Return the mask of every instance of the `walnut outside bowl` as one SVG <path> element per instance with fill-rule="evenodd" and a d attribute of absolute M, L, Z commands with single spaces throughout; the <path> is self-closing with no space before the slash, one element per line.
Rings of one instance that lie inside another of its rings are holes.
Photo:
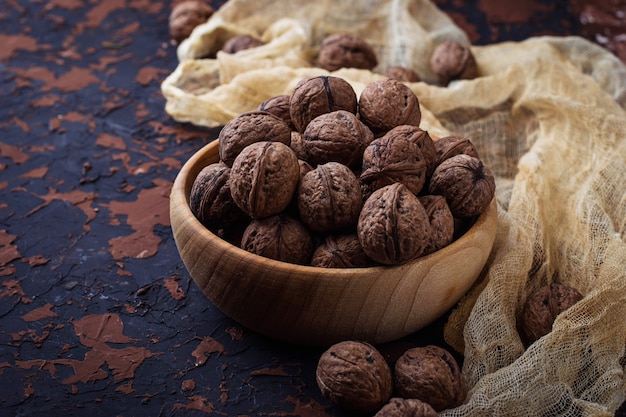
<path fill-rule="evenodd" d="M 291 264 L 266 258 L 250 253 L 227 242 L 206 229 L 193 215 L 189 206 L 189 195 L 194 180 L 203 167 L 218 161 L 218 141 L 213 141 L 194 154 L 184 165 L 175 180 L 170 197 L 171 226 L 177 247 L 185 266 L 195 282 L 208 298 L 224 313 L 245 327 L 264 335 L 292 343 L 323 346 L 349 339 L 380 343 L 396 340 L 420 329 L 434 321 L 457 303 L 478 277 L 488 258 L 495 236 L 497 221 L 497 211 L 495 199 L 468 231 L 448 246 L 434 253 L 399 266 L 380 266 L 367 268 L 329 269 Z"/>

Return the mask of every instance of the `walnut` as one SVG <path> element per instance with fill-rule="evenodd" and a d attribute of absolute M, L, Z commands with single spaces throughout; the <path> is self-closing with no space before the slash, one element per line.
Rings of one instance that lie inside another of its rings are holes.
<path fill-rule="evenodd" d="M 325 240 L 320 246 L 315 249 L 311 262 L 311 266 L 330 268 L 356 268 L 373 266 L 374 262 L 367 256 L 363 250 L 356 234 L 344 234 L 340 235 L 327 235 Z"/>
<path fill-rule="evenodd" d="M 448 245 L 453 241 L 455 229 L 455 221 L 453 216 L 444 197 L 436 195 L 425 195 L 417 197 L 427 212 L 432 231 L 427 248 L 426 247 L 425 254 L 434 252 Z"/>
<path fill-rule="evenodd" d="M 529 345 L 551 331 L 554 320 L 559 314 L 567 309 L 583 298 L 582 294 L 575 289 L 564 284 L 556 283 L 543 286 L 534 291 L 527 299 L 522 310 L 520 320 L 520 333 L 525 344 Z"/>
<path fill-rule="evenodd" d="M 358 103 L 356 94 L 352 86 L 345 80 L 341 78 L 332 76 L 317 76 L 299 81 L 295 87 L 290 97 L 290 115 L 293 124 L 298 131 L 303 132 L 310 121 L 322 114 L 340 110 L 345 110 L 355 114 L 357 113 L 357 107 Z"/>
<path fill-rule="evenodd" d="M 301 180 L 308 172 L 309 172 L 313 170 L 313 167 L 307 162 L 300 159 L 298 161 L 300 169 L 300 174 L 299 176 Z"/>
<path fill-rule="evenodd" d="M 252 218 L 259 218 L 266 217 L 280 213 L 288 206 L 294 195 L 299 179 L 300 167 L 295 153 L 285 143 L 264 141 L 254 143 L 244 148 L 234 161 L 231 170 L 230 178 L 231 194 L 236 204 Z"/>
<path fill-rule="evenodd" d="M 360 178 L 363 182 L 371 185 L 373 190 L 398 182 L 402 183 L 413 193 L 417 195 L 425 184 L 427 171 L 427 165 L 424 157 L 417 144 L 404 135 L 398 134 L 393 129 L 368 145 L 363 154 L 362 172 Z"/>
<path fill-rule="evenodd" d="M 231 169 L 222 162 L 211 164 L 202 169 L 194 181 L 191 189 L 189 198 L 191 211 L 202 224 L 210 230 L 215 231 L 219 229 L 226 228 L 242 219 L 244 214 L 235 203 L 231 195 L 229 178 Z"/>
<path fill-rule="evenodd" d="M 401 135 L 416 143 L 421 151 L 427 166 L 427 172 L 426 177 L 429 179 L 437 165 L 437 158 L 436 154 L 435 143 L 427 132 L 416 126 L 410 125 L 400 125 L 387 132 L 388 135 Z"/>
<path fill-rule="evenodd" d="M 195 27 L 205 22 L 214 14 L 215 10 L 210 6 L 202 1 L 192 0 L 188 0 L 178 4 L 173 8 L 169 17 L 169 24 L 170 36 L 175 42 L 180 43 L 189 36 Z"/>
<path fill-rule="evenodd" d="M 296 131 L 291 131 L 291 138 L 290 147 L 296 154 L 299 159 L 303 160 L 307 157 L 303 148 L 303 133 Z"/>
<path fill-rule="evenodd" d="M 382 74 L 388 77 L 404 82 L 420 82 L 420 77 L 413 69 L 401 66 L 391 66 Z"/>
<path fill-rule="evenodd" d="M 251 111 L 240 115 L 229 121 L 221 130 L 218 136 L 219 144 L 219 152 L 220 160 L 231 166 L 237 156 L 245 147 L 255 142 L 268 141 L 280 142 L 289 146 L 291 139 L 291 130 L 285 122 L 272 114 L 261 111 Z"/>
<path fill-rule="evenodd" d="M 392 399 L 376 413 L 374 417 L 438 417 L 437 413 L 429 404 L 418 399 L 406 399 L 397 397 Z"/>
<path fill-rule="evenodd" d="M 290 111 L 289 101 L 290 97 L 289 95 L 278 95 L 267 100 L 262 103 L 258 106 L 257 110 L 264 111 L 272 114 L 278 117 L 282 120 L 293 130 L 295 129 L 291 120 Z"/>
<path fill-rule="evenodd" d="M 358 220 L 357 231 L 363 249 L 368 256 L 377 262 L 388 265 L 394 265 L 403 263 L 421 256 L 425 250 L 432 232 L 427 213 L 418 199 L 407 187 L 400 183 L 395 183 L 374 191 L 364 204 Z"/>
<path fill-rule="evenodd" d="M 360 166 L 364 150 L 374 138 L 372 131 L 360 121 L 355 114 L 344 110 L 340 110 L 323 114 L 310 121 L 303 134 L 302 148 L 305 155 L 305 160 L 314 166 L 328 162 L 338 162 L 350 167 Z"/>
<path fill-rule="evenodd" d="M 395 386 L 398 396 L 408 399 L 409 398 L 418 399 L 431 405 L 434 410 L 441 411 L 458 406 L 463 403 L 467 392 L 465 384 L 457 362 L 450 352 L 443 348 L 435 345 L 429 345 L 409 349 L 398 359 L 395 365 Z"/>
<path fill-rule="evenodd" d="M 375 51 L 367 42 L 358 36 L 351 34 L 332 34 L 323 39 L 318 56 L 318 66 L 329 71 L 335 71 L 341 68 L 373 69 L 378 63 Z"/>
<path fill-rule="evenodd" d="M 445 41 L 435 47 L 431 56 L 431 69 L 438 79 L 439 84 L 446 87 L 452 80 L 463 79 L 472 79 L 478 77 L 478 68 L 474 57 L 470 48 L 456 41 Z"/>
<path fill-rule="evenodd" d="M 470 139 L 459 136 L 447 136 L 441 138 L 434 142 L 434 146 L 436 154 L 436 165 L 440 164 L 445 160 L 453 156 L 460 154 L 464 154 L 479 158 L 479 154 Z"/>
<path fill-rule="evenodd" d="M 322 233 L 337 231 L 351 227 L 355 225 L 363 204 L 359 182 L 354 173 L 345 165 L 335 162 L 328 162 L 317 167 L 303 176 L 298 187 L 297 202 L 299 214 L 304 224 L 312 231 Z"/>
<path fill-rule="evenodd" d="M 222 51 L 230 54 L 234 54 L 240 51 L 253 48 L 266 44 L 261 40 L 250 35 L 236 35 L 228 40 L 222 47 Z"/>
<path fill-rule="evenodd" d="M 459 154 L 444 161 L 436 168 L 429 182 L 429 194 L 441 195 L 445 197 L 453 216 L 457 218 L 468 218 L 479 215 L 488 207 L 495 194 L 495 180 L 490 170 L 480 159 L 464 154 Z"/>
<path fill-rule="evenodd" d="M 280 261 L 303 265 L 309 263 L 313 249 L 313 241 L 309 231 L 300 221 L 290 216 L 279 214 L 260 219 L 256 219 L 251 222 L 245 230 L 242 238 L 241 245 L 242 249 L 255 254 Z"/>
<path fill-rule="evenodd" d="M 418 99 L 414 92 L 401 82 L 394 79 L 389 78 L 372 82 L 366 85 L 361 94 L 359 100 L 359 113 L 362 121 L 376 134 L 386 132 L 399 125 L 410 125 L 419 126 L 421 119 L 421 113 Z"/>
<path fill-rule="evenodd" d="M 393 389 L 393 380 L 390 367 L 377 349 L 368 343 L 356 341 L 343 341 L 332 346 L 321 355 L 316 370 L 316 380 L 322 394 L 332 402 L 346 409 L 356 413 L 371 414 L 379 410 L 391 397 Z"/>

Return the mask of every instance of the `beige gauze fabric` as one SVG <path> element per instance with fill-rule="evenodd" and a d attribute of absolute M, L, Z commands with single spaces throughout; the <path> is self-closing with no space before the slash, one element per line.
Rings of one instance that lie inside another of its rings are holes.
<path fill-rule="evenodd" d="M 301 78 L 329 73 L 313 65 L 318 46 L 326 34 L 345 32 L 358 34 L 374 46 L 380 63 L 373 71 L 343 69 L 330 74 L 349 80 L 359 95 L 366 84 L 383 76 L 378 74 L 393 64 L 413 67 L 423 82 L 407 83 L 419 98 L 423 116 L 420 127 L 437 136 L 452 134 L 469 137 L 496 177 L 499 214 L 496 240 L 483 274 L 451 314 L 445 328 L 446 341 L 464 355 L 463 374 L 470 392 L 462 406 L 441 413 L 446 416 L 611 416 L 626 398 L 626 140 L 626 67 L 606 50 L 578 37 L 536 37 L 524 41 L 472 47 L 481 76 L 473 80 L 456 81 L 447 87 L 437 86 L 429 67 L 429 56 L 436 44 L 450 38 L 469 44 L 468 37 L 428 0 L 306 1 L 231 0 L 178 47 L 180 64 L 162 85 L 168 113 L 177 120 L 207 126 L 219 126 L 273 96 L 289 93 Z M 585 298 L 557 317 L 552 332 L 525 349 L 517 332 L 516 319 L 528 295 L 539 286 L 558 281 L 578 289 Z M 227 39 L 243 32 L 260 36 L 267 44 L 231 56 L 218 51 Z"/>

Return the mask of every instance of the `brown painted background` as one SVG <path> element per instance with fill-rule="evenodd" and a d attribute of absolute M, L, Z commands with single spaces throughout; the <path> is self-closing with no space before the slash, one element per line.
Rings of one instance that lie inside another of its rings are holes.
<path fill-rule="evenodd" d="M 283 345 L 251 333 L 221 314 L 198 290 L 181 263 L 172 237 L 168 215 L 168 194 L 179 167 L 199 148 L 216 137 L 219 132 L 176 123 L 166 115 L 159 82 L 176 67 L 175 46 L 169 42 L 167 20 L 172 3 L 161 0 L 0 0 L 0 415 L 5 416 L 180 416 L 346 416 L 319 394 L 313 374 L 320 350 Z M 437 0 L 437 4 L 465 29 L 475 44 L 524 39 L 533 35 L 582 35 L 605 46 L 626 61 L 626 0 L 562 1 Z M 390 361 L 408 347 L 441 342 L 441 321 L 426 330 L 381 348 Z"/>

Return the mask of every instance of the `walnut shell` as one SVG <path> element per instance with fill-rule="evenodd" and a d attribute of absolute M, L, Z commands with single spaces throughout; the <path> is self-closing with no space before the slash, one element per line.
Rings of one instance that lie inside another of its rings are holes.
<path fill-rule="evenodd" d="M 427 403 L 417 399 L 407 399 L 395 397 L 393 398 L 376 413 L 374 417 L 437 417 L 438 415 L 436 411 Z"/>
<path fill-rule="evenodd" d="M 345 165 L 335 162 L 328 162 L 317 167 L 303 176 L 298 187 L 297 201 L 300 218 L 309 229 L 315 232 L 323 233 L 342 230 L 354 226 L 356 223 L 363 204 L 359 182 L 354 173 Z"/>
<path fill-rule="evenodd" d="M 230 54 L 234 54 L 240 51 L 257 47 L 265 44 L 262 40 L 250 35 L 236 35 L 225 42 L 221 50 L 225 52 Z"/>
<path fill-rule="evenodd" d="M 335 71 L 341 68 L 373 69 L 378 63 L 375 51 L 365 40 L 353 34 L 333 34 L 324 38 L 321 44 L 317 62 L 318 66 L 329 71 Z"/>
<path fill-rule="evenodd" d="M 425 254 L 434 252 L 448 245 L 453 241 L 455 229 L 455 221 L 453 216 L 444 197 L 437 195 L 427 195 L 418 197 L 427 213 L 432 230 L 429 243 L 425 251 Z"/>
<path fill-rule="evenodd" d="M 467 138 L 459 136 L 447 136 L 441 138 L 434 142 L 434 147 L 436 155 L 436 165 L 440 164 L 445 160 L 453 156 L 460 154 L 465 154 L 480 159 L 479 155 L 471 140 Z"/>
<path fill-rule="evenodd" d="M 372 82 L 366 85 L 361 94 L 359 100 L 359 113 L 362 121 L 376 134 L 386 132 L 399 125 L 410 125 L 419 126 L 421 119 L 421 113 L 418 99 L 414 92 L 401 82 L 394 79 L 389 78 Z"/>
<path fill-rule="evenodd" d="M 550 332 L 555 319 L 559 314 L 567 309 L 583 298 L 582 294 L 575 289 L 564 284 L 556 283 L 543 286 L 534 291 L 527 299 L 522 310 L 520 320 L 521 336 L 527 346 Z"/>
<path fill-rule="evenodd" d="M 303 148 L 303 134 L 295 130 L 291 132 L 291 138 L 290 147 L 296 154 L 299 159 L 303 160 L 307 157 Z"/>
<path fill-rule="evenodd" d="M 369 128 L 359 121 L 356 115 L 344 110 L 340 110 L 323 114 L 310 121 L 303 134 L 302 146 L 305 156 L 305 160 L 314 166 L 330 162 L 338 162 L 349 167 L 360 166 L 364 150 L 373 139 L 373 134 Z"/>
<path fill-rule="evenodd" d="M 262 103 L 258 106 L 257 110 L 267 112 L 272 114 L 276 116 L 282 120 L 293 130 L 295 129 L 291 120 L 289 103 L 290 97 L 289 95 L 279 95 L 268 99 Z"/>
<path fill-rule="evenodd" d="M 180 43 L 189 36 L 195 27 L 205 22 L 214 14 L 215 10 L 210 6 L 201 1 L 193 0 L 188 0 L 180 3 L 174 6 L 169 17 L 169 24 L 170 36 L 175 42 Z"/>
<path fill-rule="evenodd" d="M 384 75 L 402 82 L 420 82 L 420 77 L 413 69 L 401 66 L 394 66 L 387 68 L 383 74 Z"/>
<path fill-rule="evenodd" d="M 288 206 L 294 195 L 298 184 L 300 173 L 300 167 L 295 153 L 285 144 L 278 142 L 270 142 L 265 141 L 254 143 L 244 148 L 234 161 L 231 169 L 230 178 L 231 195 L 236 204 L 252 218 L 261 218 L 271 216 L 280 213 Z"/>
<path fill-rule="evenodd" d="M 393 389 L 393 380 L 390 368 L 382 355 L 370 344 L 357 341 L 343 341 L 332 346 L 321 355 L 316 370 L 316 380 L 322 394 L 332 402 L 346 409 L 357 413 L 370 414 L 379 410 L 391 397 Z"/>
<path fill-rule="evenodd" d="M 367 256 L 363 250 L 356 234 L 344 234 L 342 235 L 327 235 L 325 241 L 315 249 L 311 261 L 311 266 L 330 268 L 356 268 L 374 266 L 373 260 Z"/>
<path fill-rule="evenodd" d="M 472 79 L 478 77 L 478 68 L 474 57 L 470 48 L 456 41 L 445 41 L 435 47 L 431 56 L 431 69 L 438 79 L 439 84 L 446 87 L 452 80 L 461 79 Z"/>
<path fill-rule="evenodd" d="M 241 245 L 242 249 L 255 254 L 277 260 L 297 264 L 309 264 L 313 250 L 313 240 L 308 230 L 301 222 L 294 218 L 283 214 L 272 216 L 253 220 L 245 230 L 242 238 Z"/>
<path fill-rule="evenodd" d="M 439 412 L 462 404 L 467 394 L 467 390 L 457 362 L 450 352 L 443 348 L 435 345 L 430 345 L 408 349 L 395 363 L 395 386 L 398 396 L 408 399 L 409 398 L 418 399 L 431 405 L 433 409 Z"/>
<path fill-rule="evenodd" d="M 330 76 L 317 76 L 299 81 L 295 87 L 290 97 L 290 115 L 293 124 L 298 131 L 303 132 L 310 121 L 322 114 L 340 110 L 346 110 L 356 115 L 358 103 L 356 94 L 353 88 L 347 81 L 342 78 Z"/>
<path fill-rule="evenodd" d="M 403 184 L 413 193 L 417 195 L 425 184 L 427 171 L 427 164 L 423 155 L 417 144 L 404 135 L 396 134 L 394 128 L 385 135 L 371 142 L 363 152 L 362 171 L 360 178 L 363 182 L 371 185 L 373 190 L 398 182 Z"/>
<path fill-rule="evenodd" d="M 223 163 L 219 162 L 208 165 L 202 169 L 195 179 L 191 189 L 189 198 L 191 211 L 202 224 L 210 230 L 215 231 L 219 229 L 226 228 L 242 219 L 245 215 L 235 203 L 231 196 L 229 176 L 230 176 L 230 168 Z"/>
<path fill-rule="evenodd" d="M 495 194 L 495 180 L 490 170 L 480 159 L 464 154 L 459 154 L 444 161 L 436 168 L 429 182 L 429 194 L 440 195 L 444 196 L 454 217 L 461 218 L 468 218 L 479 215 L 487 208 Z"/>
<path fill-rule="evenodd" d="M 395 136 L 400 135 L 416 143 L 421 151 L 427 166 L 426 178 L 429 179 L 437 165 L 438 165 L 436 152 L 435 143 L 430 136 L 427 131 L 413 125 L 400 125 L 390 130 L 387 134 Z"/>
<path fill-rule="evenodd" d="M 394 183 L 373 192 L 364 204 L 358 220 L 357 231 L 363 249 L 368 256 L 377 262 L 388 265 L 400 264 L 416 258 L 423 254 L 428 244 L 432 232 L 427 213 L 418 199 L 407 187 L 400 183 Z"/>
<path fill-rule="evenodd" d="M 291 130 L 287 124 L 282 120 L 274 115 L 263 111 L 251 111 L 240 115 L 229 121 L 221 130 L 218 136 L 219 144 L 219 152 L 220 160 L 226 164 L 231 166 L 237 156 L 245 147 L 255 142 L 268 141 L 280 142 L 284 144 L 289 145 L 291 141 Z"/>

